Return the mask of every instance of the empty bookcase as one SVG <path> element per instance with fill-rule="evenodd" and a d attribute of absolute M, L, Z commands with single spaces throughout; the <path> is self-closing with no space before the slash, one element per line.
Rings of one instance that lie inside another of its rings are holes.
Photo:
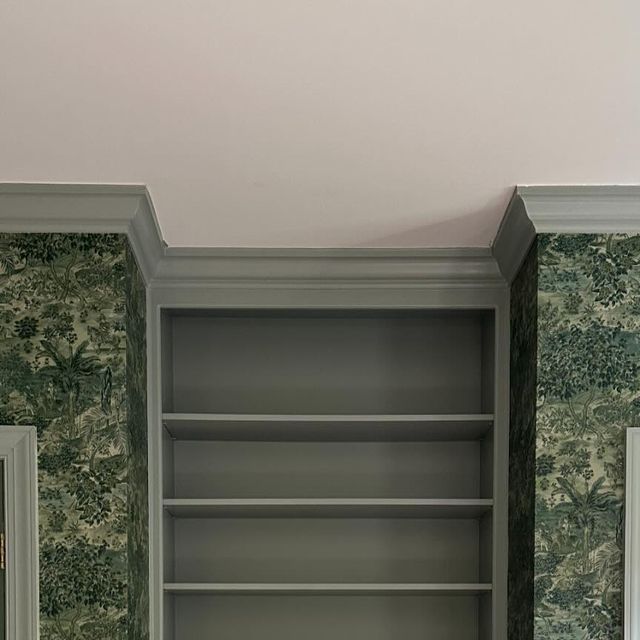
<path fill-rule="evenodd" d="M 164 640 L 423 640 L 490 640 L 492 636 L 494 469 L 495 324 L 493 310 L 357 310 L 164 310 L 162 318 L 163 532 Z"/>

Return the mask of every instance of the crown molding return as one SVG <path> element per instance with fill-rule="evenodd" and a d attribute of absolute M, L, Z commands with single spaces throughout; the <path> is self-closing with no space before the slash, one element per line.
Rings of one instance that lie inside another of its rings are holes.
<path fill-rule="evenodd" d="M 640 185 L 578 185 L 574 186 L 517 186 L 492 246 L 494 255 L 505 278 L 510 283 L 515 276 L 536 234 L 549 233 L 577 234 L 584 233 L 640 233 Z"/>
<path fill-rule="evenodd" d="M 497 287 L 511 281 L 517 272 L 536 233 L 640 233 L 640 185 L 576 186 L 519 186 L 515 191 L 491 249 L 244 249 L 168 248 L 163 240 L 148 189 L 142 185 L 121 185 L 0 183 L 0 232 L 98 232 L 127 234 L 146 282 L 155 288 L 247 286 L 251 285 L 268 286 L 391 286 L 431 287 L 460 286 Z"/>
<path fill-rule="evenodd" d="M 495 239 L 492 245 L 492 251 L 503 275 L 507 282 L 512 282 L 520 268 L 536 235 L 536 229 L 527 214 L 525 204 L 519 193 L 515 190 L 499 228 Z"/>
<path fill-rule="evenodd" d="M 142 185 L 51 184 L 37 183 L 0 183 L 0 232 L 73 232 L 126 233 L 146 281 L 150 287 L 170 290 L 179 287 L 213 288 L 254 286 L 265 287 L 404 287 L 504 287 L 504 280 L 490 250 L 486 249 L 252 249 L 168 248 L 162 237 L 148 190 Z"/>
<path fill-rule="evenodd" d="M 151 282 L 164 251 L 164 245 L 150 196 L 144 185 L 45 184 L 39 183 L 0 183 L 0 232 L 9 233 L 119 233 L 127 235 L 146 282 Z"/>

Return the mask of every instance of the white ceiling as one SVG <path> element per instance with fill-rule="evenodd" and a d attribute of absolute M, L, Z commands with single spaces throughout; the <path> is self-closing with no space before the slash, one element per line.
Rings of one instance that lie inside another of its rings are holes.
<path fill-rule="evenodd" d="M 315 247 L 372 246 L 487 246 L 491 241 L 515 183 L 640 183 L 640 1 L 630 0 L 181 0 L 3 0 L 0 4 L 0 181 L 144 183 L 149 187 L 165 239 L 170 245 Z"/>

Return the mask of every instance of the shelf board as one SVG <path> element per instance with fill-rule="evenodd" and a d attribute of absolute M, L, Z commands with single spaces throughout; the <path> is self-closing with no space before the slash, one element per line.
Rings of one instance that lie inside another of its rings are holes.
<path fill-rule="evenodd" d="M 306 499 L 292 498 L 270 499 L 177 499 L 164 499 L 164 509 L 174 517 L 187 518 L 232 518 L 325 517 L 377 518 L 382 517 L 452 519 L 471 519 L 478 518 L 491 511 L 493 504 L 492 499 L 380 499 L 322 498 Z"/>
<path fill-rule="evenodd" d="M 480 439 L 490 430 L 494 419 L 493 414 L 411 415 L 407 414 L 385 415 L 289 415 L 165 413 L 162 421 L 172 437 L 179 440 L 248 441 L 467 441 Z"/>
<path fill-rule="evenodd" d="M 469 596 L 486 594 L 491 592 L 492 587 L 490 583 L 463 583 L 443 584 L 421 583 L 297 583 L 165 583 L 164 588 L 165 593 L 180 594 L 223 595 L 454 595 Z"/>

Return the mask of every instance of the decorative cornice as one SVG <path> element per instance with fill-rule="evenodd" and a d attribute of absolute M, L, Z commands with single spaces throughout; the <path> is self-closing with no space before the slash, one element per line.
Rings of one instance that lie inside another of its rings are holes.
<path fill-rule="evenodd" d="M 150 283 L 154 277 L 156 268 L 164 252 L 164 245 L 151 200 L 146 187 L 141 185 L 82 185 L 25 183 L 0 183 L 0 232 L 67 233 L 89 232 L 104 233 L 122 233 L 127 235 L 146 282 Z"/>
<path fill-rule="evenodd" d="M 427 286 L 431 287 L 462 286 L 499 287 L 513 279 L 536 233 L 640 233 L 640 186 L 524 186 L 516 189 L 491 249 L 225 249 L 167 248 L 162 238 L 149 193 L 143 185 L 121 185 L 0 183 L 0 232 L 102 232 L 127 234 L 146 281 L 152 287 L 257 285 L 262 286 Z"/>
<path fill-rule="evenodd" d="M 414 250 L 392 249 L 220 249 L 174 248 L 169 247 L 160 263 L 152 286 L 162 287 L 195 286 L 234 286 L 243 285 L 300 286 L 398 286 L 502 286 L 505 282 L 489 249 L 434 249 Z"/>
<path fill-rule="evenodd" d="M 505 278 L 510 282 L 515 276 L 536 234 L 543 233 L 564 233 L 568 234 L 591 233 L 640 233 L 640 185 L 612 185 L 586 186 L 521 186 L 516 188 L 493 245 L 493 253 Z"/>
<path fill-rule="evenodd" d="M 365 286 L 476 287 L 504 287 L 504 280 L 489 249 L 239 249 L 167 248 L 162 238 L 148 190 L 142 185 L 5 184 L 0 184 L 0 232 L 98 232 L 127 234 L 146 281 L 153 288 L 246 286 L 299 287 Z"/>
<path fill-rule="evenodd" d="M 515 196 L 522 200 L 527 214 L 537 233 L 640 233 L 640 185 L 610 185 L 586 186 L 521 186 L 516 189 Z"/>
<path fill-rule="evenodd" d="M 492 245 L 492 252 L 506 281 L 511 282 L 515 277 L 536 235 L 536 231 L 533 224 L 527 214 L 524 202 L 516 190 L 511 199 Z"/>

